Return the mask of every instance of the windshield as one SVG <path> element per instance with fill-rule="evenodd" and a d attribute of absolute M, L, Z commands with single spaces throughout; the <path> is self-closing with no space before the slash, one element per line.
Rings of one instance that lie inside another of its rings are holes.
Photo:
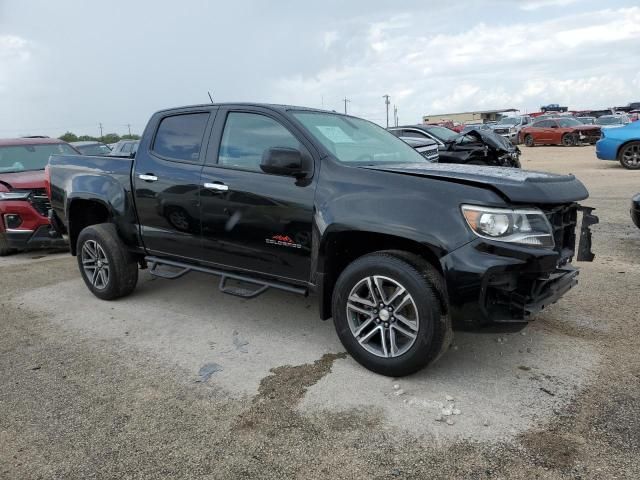
<path fill-rule="evenodd" d="M 108 155 L 111 151 L 106 145 L 102 144 L 90 144 L 92 145 L 76 146 L 76 147 L 82 154 L 89 155 Z"/>
<path fill-rule="evenodd" d="M 498 123 L 498 125 L 517 125 L 520 123 L 518 118 L 512 117 L 506 117 L 501 119 Z"/>
<path fill-rule="evenodd" d="M 28 145 L 6 146 L 0 146 L 0 173 L 15 172 L 44 169 L 47 164 L 50 155 L 61 154 L 76 155 L 77 153 L 73 148 L 66 144 L 44 144 Z"/>
<path fill-rule="evenodd" d="M 377 125 L 362 119 L 327 113 L 298 111 L 293 113 L 294 117 L 300 121 L 319 142 L 341 162 L 356 165 L 362 165 L 417 162 L 427 162 L 427 160 L 406 143 Z"/>
<path fill-rule="evenodd" d="M 584 125 L 582 123 L 577 120 L 569 118 L 564 118 L 562 119 L 557 119 L 557 123 L 558 123 L 560 127 L 571 127 Z"/>
<path fill-rule="evenodd" d="M 611 116 L 613 117 L 600 117 L 596 119 L 596 123 L 599 125 L 610 125 L 619 124 L 623 123 L 621 118 L 619 117 L 615 117 Z"/>
<path fill-rule="evenodd" d="M 438 139 L 444 142 L 455 140 L 459 134 L 445 127 L 437 126 L 429 127 L 428 128 L 429 133 Z"/>
<path fill-rule="evenodd" d="M 578 117 L 577 120 L 584 124 L 593 124 L 595 123 L 595 119 L 592 117 Z"/>

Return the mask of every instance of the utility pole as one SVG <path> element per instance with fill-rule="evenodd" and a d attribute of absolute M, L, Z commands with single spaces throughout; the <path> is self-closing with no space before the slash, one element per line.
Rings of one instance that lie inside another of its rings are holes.
<path fill-rule="evenodd" d="M 128 129 L 128 135 L 131 136 L 131 124 L 126 124 L 126 125 Z"/>
<path fill-rule="evenodd" d="M 103 137 L 103 125 L 100 121 L 99 126 L 100 134 L 100 138 L 102 141 Z"/>
<path fill-rule="evenodd" d="M 398 125 L 398 109 L 396 105 L 394 103 L 394 126 L 397 127 Z"/>
<path fill-rule="evenodd" d="M 347 104 L 351 102 L 351 100 L 345 97 L 343 100 L 344 104 L 344 113 L 347 114 Z"/>
<path fill-rule="evenodd" d="M 387 94 L 386 94 L 381 97 L 385 99 L 386 111 L 386 127 L 389 128 L 389 107 L 390 103 L 389 98 L 391 97 Z"/>

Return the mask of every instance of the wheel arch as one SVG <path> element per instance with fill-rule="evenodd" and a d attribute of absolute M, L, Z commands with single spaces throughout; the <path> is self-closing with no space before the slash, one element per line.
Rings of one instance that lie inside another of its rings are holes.
<path fill-rule="evenodd" d="M 439 248 L 431 245 L 391 234 L 357 230 L 328 233 L 321 243 L 318 254 L 318 286 L 320 317 L 324 320 L 331 318 L 331 303 L 335 283 L 342 271 L 354 260 L 364 255 L 379 251 L 399 251 L 414 254 L 425 260 L 442 275 L 443 271 L 440 261 L 442 254 Z"/>
<path fill-rule="evenodd" d="M 89 199 L 83 198 L 72 198 L 69 202 L 67 209 L 68 228 L 70 249 L 72 255 L 76 255 L 77 240 L 80 233 L 83 229 L 89 226 L 102 223 L 110 223 L 113 218 L 113 212 L 107 203 L 99 199 L 93 198 Z"/>
<path fill-rule="evenodd" d="M 634 138 L 636 139 L 631 139 L 627 140 L 623 143 L 622 143 L 617 147 L 616 154 L 616 159 L 620 161 L 620 156 L 622 149 L 631 143 L 637 142 L 640 143 L 640 138 Z"/>

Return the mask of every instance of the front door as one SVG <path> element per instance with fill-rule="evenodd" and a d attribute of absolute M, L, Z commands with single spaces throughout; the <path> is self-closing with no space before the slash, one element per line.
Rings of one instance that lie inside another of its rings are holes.
<path fill-rule="evenodd" d="M 135 161 L 135 169 L 133 177 L 134 192 L 142 239 L 146 248 L 152 253 L 188 258 L 198 258 L 201 248 L 199 211 L 200 179 L 206 146 L 203 142 L 207 135 L 215 109 L 212 108 L 201 112 L 177 113 L 173 112 L 157 120 L 154 127 L 153 137 L 149 144 L 138 150 Z"/>
<path fill-rule="evenodd" d="M 201 201 L 202 237 L 204 259 L 212 263 L 249 271 L 297 280 L 308 281 L 310 272 L 313 205 L 315 180 L 312 172 L 304 179 L 264 173 L 260 167 L 263 154 L 268 148 L 281 147 L 296 148 L 309 158 L 313 171 L 312 147 L 286 118 L 256 107 L 255 109 L 226 109 L 219 114 L 214 127 L 205 166 L 202 173 Z"/>

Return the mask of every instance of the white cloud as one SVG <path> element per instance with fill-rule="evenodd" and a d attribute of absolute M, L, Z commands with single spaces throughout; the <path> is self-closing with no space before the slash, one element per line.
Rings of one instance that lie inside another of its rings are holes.
<path fill-rule="evenodd" d="M 567 6 L 573 4 L 578 3 L 579 0 L 530 0 L 526 1 L 520 0 L 521 2 L 520 9 L 527 11 L 531 11 L 536 10 L 543 8 L 554 8 Z"/>
<path fill-rule="evenodd" d="M 633 101 L 637 91 L 637 66 L 640 62 L 640 6 L 623 9 L 610 9 L 560 16 L 554 14 L 553 19 L 534 23 L 517 23 L 494 25 L 484 22 L 455 33 L 425 34 L 423 27 L 428 15 L 400 15 L 387 21 L 349 25 L 353 39 L 349 46 L 349 61 L 318 70 L 313 74 L 282 78 L 275 85 L 276 95 L 285 95 L 297 103 L 315 105 L 322 96 L 333 100 L 332 108 L 339 109 L 337 101 L 345 95 L 352 99 L 351 111 L 379 122 L 384 119 L 384 105 L 380 98 L 383 93 L 390 93 L 392 102 L 399 104 L 405 121 L 417 122 L 422 115 L 458 111 L 514 107 L 530 111 L 545 103 L 562 103 L 574 108 L 591 108 Z"/>
<path fill-rule="evenodd" d="M 19 76 L 20 72 L 29 62 L 32 56 L 31 45 L 26 39 L 13 35 L 0 35 L 0 93 L 8 90 L 10 81 L 16 80 Z"/>

